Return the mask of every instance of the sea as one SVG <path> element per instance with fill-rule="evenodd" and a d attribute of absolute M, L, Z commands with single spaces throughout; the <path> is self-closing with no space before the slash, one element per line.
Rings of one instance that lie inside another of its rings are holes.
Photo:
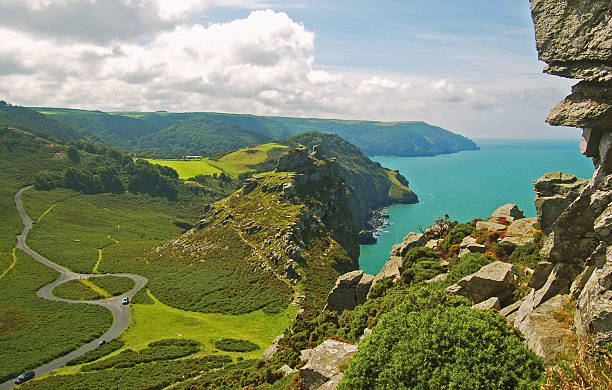
<path fill-rule="evenodd" d="M 402 241 L 409 232 L 415 232 L 432 224 L 436 218 L 448 214 L 451 219 L 466 222 L 476 218 L 487 218 L 498 207 L 507 203 L 515 203 L 523 210 L 526 217 L 536 216 L 534 200 L 533 182 L 547 172 L 563 171 L 584 178 L 590 178 L 594 171 L 592 160 L 582 155 L 579 150 L 580 139 L 535 140 L 475 139 L 481 150 L 426 157 L 370 157 L 390 169 L 397 170 L 409 180 L 411 189 L 419 196 L 419 203 L 408 205 L 395 205 L 388 207 L 389 225 L 379 232 L 378 243 L 373 245 L 362 245 L 359 261 L 361 269 L 367 273 L 374 274 L 379 272 L 389 256 L 392 246 Z"/>

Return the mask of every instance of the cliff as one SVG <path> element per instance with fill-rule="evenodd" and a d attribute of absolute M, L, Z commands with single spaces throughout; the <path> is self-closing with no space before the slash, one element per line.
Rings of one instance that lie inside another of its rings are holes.
<path fill-rule="evenodd" d="M 592 158 L 596 168 L 593 176 L 588 182 L 560 213 L 545 233 L 548 233 L 541 254 L 552 266 L 536 268 L 537 277 L 546 281 L 545 285 L 527 297 L 521 308 L 521 317 L 525 318 L 540 305 L 557 295 L 571 292 L 577 299 L 575 322 L 577 333 L 581 336 L 593 336 L 600 345 L 612 340 L 612 103 L 612 3 L 608 0 L 531 0 L 531 10 L 535 28 L 537 50 L 541 60 L 547 63 L 545 73 L 581 80 L 572 89 L 572 93 L 553 108 L 546 120 L 552 125 L 578 127 L 584 129 L 580 148 L 582 153 Z"/>

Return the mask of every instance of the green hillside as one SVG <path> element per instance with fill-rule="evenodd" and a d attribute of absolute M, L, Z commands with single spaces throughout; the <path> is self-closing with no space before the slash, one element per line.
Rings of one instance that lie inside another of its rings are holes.
<path fill-rule="evenodd" d="M 211 155 L 284 138 L 312 130 L 338 135 L 357 146 L 367 155 L 425 156 L 477 149 L 477 145 L 465 137 L 423 122 L 383 122 L 281 117 L 271 117 L 237 114 L 211 113 L 124 112 L 106 113 L 95 111 L 49 108 L 36 108 L 42 113 L 72 126 L 80 128 L 91 137 L 99 138 L 103 144 L 141 155 L 171 158 L 183 155 Z"/>

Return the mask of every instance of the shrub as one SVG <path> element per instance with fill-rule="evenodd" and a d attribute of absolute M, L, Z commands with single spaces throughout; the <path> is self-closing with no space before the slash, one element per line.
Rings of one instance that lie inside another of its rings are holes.
<path fill-rule="evenodd" d="M 452 229 L 450 231 L 446 237 L 440 242 L 440 247 L 445 251 L 449 251 L 452 245 L 456 244 L 460 244 L 463 239 L 468 236 L 472 234 L 475 230 L 475 221 L 472 221 L 468 223 L 463 223 L 459 224 Z"/>
<path fill-rule="evenodd" d="M 418 247 L 409 249 L 404 257 L 404 265 L 407 265 L 407 263 L 415 263 L 421 261 L 429 260 L 433 260 L 438 257 L 435 250 L 431 248 L 427 247 Z"/>
<path fill-rule="evenodd" d="M 433 260 L 424 260 L 413 264 L 405 269 L 402 274 L 402 278 L 405 284 L 417 283 L 428 280 L 444 272 L 444 268 L 440 265 L 440 261 L 437 259 Z"/>
<path fill-rule="evenodd" d="M 344 373 L 344 378 L 338 389 L 379 389 L 402 388 L 437 389 L 539 389 L 544 364 L 507 325 L 503 317 L 489 311 L 478 311 L 465 307 L 437 308 L 415 312 L 410 305 L 402 305 L 384 316 L 371 335 L 360 346 L 359 350 Z"/>
<path fill-rule="evenodd" d="M 124 346 L 125 343 L 121 340 L 115 339 L 81 356 L 71 360 L 66 363 L 67 366 L 79 365 L 80 364 L 92 362 L 117 350 Z"/>
<path fill-rule="evenodd" d="M 451 283 L 455 283 L 464 277 L 474 273 L 484 266 L 491 263 L 497 259 L 485 254 L 474 253 L 470 253 L 460 258 L 455 258 L 452 263 L 451 261 L 449 275 L 447 281 Z"/>
<path fill-rule="evenodd" d="M 509 242 L 500 242 L 494 245 L 494 252 L 497 257 L 501 259 L 503 258 L 507 258 L 513 253 L 516 248 L 517 247 L 513 244 Z"/>
<path fill-rule="evenodd" d="M 214 343 L 216 348 L 223 351 L 236 352 L 248 352 L 253 351 L 259 349 L 259 346 L 251 341 L 239 339 L 224 338 L 215 341 Z"/>
<path fill-rule="evenodd" d="M 378 280 L 375 284 L 371 286 L 371 288 L 369 292 L 369 297 L 371 298 L 375 298 L 383 296 L 386 292 L 393 284 L 393 279 L 389 277 L 383 277 L 382 279 Z"/>
<path fill-rule="evenodd" d="M 520 247 L 516 248 L 509 258 L 510 262 L 517 265 L 523 265 L 533 269 L 541 259 L 540 256 L 541 244 L 534 242 Z"/>

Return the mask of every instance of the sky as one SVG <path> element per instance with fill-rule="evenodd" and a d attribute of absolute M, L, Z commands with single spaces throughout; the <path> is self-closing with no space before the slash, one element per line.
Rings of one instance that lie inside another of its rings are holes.
<path fill-rule="evenodd" d="M 577 138 L 580 130 L 552 127 L 543 122 L 549 110 L 569 93 L 573 81 L 541 73 L 545 64 L 538 61 L 528 0 L 333 0 L 198 0 L 0 0 L 0 99 L 19 105 L 95 109 L 106 111 L 208 111 L 270 115 L 392 121 L 424 121 L 473 138 Z"/>

